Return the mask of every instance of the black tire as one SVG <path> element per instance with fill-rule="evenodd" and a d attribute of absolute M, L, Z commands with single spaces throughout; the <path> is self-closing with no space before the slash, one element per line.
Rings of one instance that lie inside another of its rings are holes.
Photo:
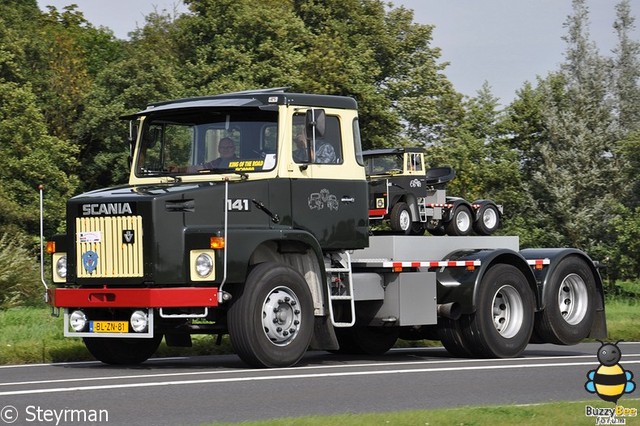
<path fill-rule="evenodd" d="M 393 231 L 402 233 L 407 235 L 411 233 L 412 225 L 411 213 L 408 206 L 405 202 L 397 202 L 393 207 L 390 214 L 390 224 Z"/>
<path fill-rule="evenodd" d="M 342 354 L 373 355 L 381 355 L 385 353 L 394 346 L 399 336 L 400 330 L 398 327 L 374 327 L 358 325 L 348 328 L 337 328 L 335 329 L 340 347 L 337 352 Z"/>
<path fill-rule="evenodd" d="M 447 351 L 452 355 L 458 357 L 470 357 L 474 355 L 468 347 L 461 329 L 461 319 L 457 320 L 446 318 L 438 318 L 438 332 L 440 340 Z"/>
<path fill-rule="evenodd" d="M 487 236 L 493 234 L 500 226 L 500 214 L 497 207 L 492 204 L 485 204 L 477 211 L 477 220 L 473 224 L 474 231 L 479 235 Z"/>
<path fill-rule="evenodd" d="M 303 277 L 292 268 L 275 262 L 264 262 L 252 269 L 248 276 L 242 293 L 228 309 L 228 325 L 231 342 L 235 351 L 245 363 L 255 367 L 286 367 L 294 365 L 300 360 L 306 351 L 313 333 L 313 303 L 310 291 Z"/>
<path fill-rule="evenodd" d="M 529 341 L 533 330 L 534 320 L 534 295 L 523 273 L 516 266 L 500 264 L 490 268 L 482 279 L 476 303 L 476 310 L 473 314 L 463 316 L 460 321 L 465 345 L 476 357 L 500 358 L 517 357 L 523 352 Z"/>
<path fill-rule="evenodd" d="M 535 328 L 536 334 L 543 342 L 565 345 L 570 345 L 578 343 L 589 335 L 593 323 L 596 306 L 596 284 L 594 276 L 586 261 L 576 256 L 569 256 L 561 261 L 549 279 L 543 294 L 544 310 L 536 314 Z"/>
<path fill-rule="evenodd" d="M 445 224 L 446 233 L 451 236 L 465 236 L 471 234 L 473 221 L 470 209 L 465 205 L 461 204 L 456 207 L 455 208 L 450 221 Z"/>
<path fill-rule="evenodd" d="M 443 224 L 440 224 L 436 226 L 427 226 L 427 230 L 431 235 L 438 236 L 442 236 L 446 235 L 446 232 Z"/>
<path fill-rule="evenodd" d="M 89 352 L 98 360 L 106 364 L 117 365 L 136 365 L 145 361 L 155 353 L 162 339 L 163 335 L 157 335 L 152 338 L 95 338 L 91 337 L 83 338 L 83 341 Z"/>
<path fill-rule="evenodd" d="M 423 223 L 419 222 L 413 222 L 411 226 L 410 232 L 410 236 L 411 235 L 421 236 L 424 235 L 425 229 Z"/>

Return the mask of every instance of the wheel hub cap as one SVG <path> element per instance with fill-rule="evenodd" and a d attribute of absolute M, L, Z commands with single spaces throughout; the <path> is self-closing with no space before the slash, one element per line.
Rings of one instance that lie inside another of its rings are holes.
<path fill-rule="evenodd" d="M 493 300 L 492 309 L 493 322 L 496 329 L 501 336 L 505 338 L 513 338 L 518 332 L 522 325 L 524 317 L 524 306 L 521 297 L 515 288 L 509 285 L 505 285 L 498 290 L 495 295 Z"/>
<path fill-rule="evenodd" d="M 560 286 L 558 294 L 558 304 L 561 314 L 565 321 L 571 325 L 576 325 L 583 320 L 587 312 L 588 298 L 588 292 L 586 284 L 580 275 L 574 274 L 569 274 L 563 281 Z"/>
<path fill-rule="evenodd" d="M 485 210 L 482 216 L 482 219 L 484 224 L 488 229 L 492 229 L 496 227 L 497 221 L 497 216 L 494 210 L 489 208 Z"/>
<path fill-rule="evenodd" d="M 405 231 L 408 230 L 411 225 L 411 219 L 410 215 L 408 211 L 405 210 L 401 212 L 399 220 L 401 228 Z"/>
<path fill-rule="evenodd" d="M 263 330 L 272 343 L 278 346 L 285 346 L 295 339 L 299 330 L 301 319 L 300 303 L 297 297 L 293 291 L 287 287 L 278 287 L 271 292 L 266 298 L 263 304 L 262 315 L 262 320 Z"/>

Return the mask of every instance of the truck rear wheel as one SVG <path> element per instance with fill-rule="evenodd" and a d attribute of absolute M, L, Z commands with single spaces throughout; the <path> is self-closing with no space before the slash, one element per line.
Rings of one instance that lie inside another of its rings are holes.
<path fill-rule="evenodd" d="M 455 208 L 450 221 L 446 225 L 446 234 L 453 236 L 465 236 L 470 234 L 472 229 L 472 225 L 473 221 L 471 212 L 467 206 L 461 204 Z"/>
<path fill-rule="evenodd" d="M 451 355 L 459 357 L 470 357 L 474 355 L 468 347 L 460 325 L 462 319 L 455 320 L 448 318 L 438 318 L 438 331 L 439 337 L 444 347 Z"/>
<path fill-rule="evenodd" d="M 408 205 L 404 202 L 397 202 L 393 207 L 390 216 L 390 224 L 393 231 L 400 232 L 407 234 L 411 233 L 412 222 L 411 215 Z"/>
<path fill-rule="evenodd" d="M 465 345 L 476 357 L 492 357 L 496 358 L 515 357 L 521 354 L 527 345 L 533 331 L 534 315 L 534 300 L 533 293 L 523 273 L 515 266 L 504 264 L 499 264 L 488 270 L 481 281 L 476 302 L 476 311 L 470 315 L 466 315 L 461 318 L 461 326 Z"/>
<path fill-rule="evenodd" d="M 311 293 L 303 277 L 296 271 L 288 266 L 272 262 L 264 262 L 252 269 L 247 278 L 243 292 L 228 309 L 228 327 L 233 348 L 243 361 L 254 367 L 287 367 L 296 364 L 302 357 L 306 351 L 311 339 L 313 330 L 313 305 Z"/>
<path fill-rule="evenodd" d="M 487 236 L 492 234 L 499 228 L 500 224 L 500 215 L 498 210 L 496 206 L 492 204 L 485 204 L 478 210 L 477 219 L 475 223 L 474 221 L 473 228 L 477 234 Z"/>
<path fill-rule="evenodd" d="M 569 256 L 562 260 L 550 278 L 547 285 L 551 287 L 544 291 L 544 310 L 536 314 L 536 336 L 543 342 L 566 345 L 576 344 L 589 335 L 593 321 L 595 308 L 595 281 L 593 273 L 585 261 L 575 256 Z"/>
<path fill-rule="evenodd" d="M 139 364 L 145 361 L 155 353 L 162 339 L 163 335 L 157 335 L 152 338 L 92 338 L 94 337 L 83 338 L 83 341 L 89 352 L 98 360 L 106 364 L 119 365 L 132 365 Z"/>

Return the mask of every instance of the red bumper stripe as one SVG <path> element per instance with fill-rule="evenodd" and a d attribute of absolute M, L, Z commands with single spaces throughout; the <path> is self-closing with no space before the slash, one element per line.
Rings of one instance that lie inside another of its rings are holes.
<path fill-rule="evenodd" d="M 213 307 L 218 306 L 218 288 L 204 288 L 180 287 L 174 288 L 114 289 L 89 289 L 61 288 L 49 289 L 49 302 L 52 306 L 60 308 L 73 307 L 94 307 L 98 308 L 111 307 L 165 308 L 174 307 Z"/>
<path fill-rule="evenodd" d="M 387 210 L 385 209 L 370 209 L 369 212 L 369 216 L 372 217 L 383 216 L 387 214 Z"/>

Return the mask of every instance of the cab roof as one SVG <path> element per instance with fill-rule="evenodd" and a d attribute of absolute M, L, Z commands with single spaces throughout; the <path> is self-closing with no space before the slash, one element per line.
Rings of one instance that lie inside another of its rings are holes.
<path fill-rule="evenodd" d="M 344 96 L 324 95 L 285 92 L 287 88 L 270 88 L 228 93 L 219 95 L 185 98 L 153 103 L 149 104 L 146 109 L 120 118 L 125 119 L 132 119 L 157 112 L 175 110 L 181 110 L 193 108 L 228 107 L 266 107 L 280 105 L 295 105 L 311 107 L 346 109 L 357 109 L 357 102 L 353 98 Z"/>
<path fill-rule="evenodd" d="M 410 153 L 424 153 L 426 149 L 419 147 L 400 147 L 398 148 L 388 148 L 369 150 L 363 151 L 362 154 L 364 157 L 371 156 L 377 156 L 397 154 Z"/>

